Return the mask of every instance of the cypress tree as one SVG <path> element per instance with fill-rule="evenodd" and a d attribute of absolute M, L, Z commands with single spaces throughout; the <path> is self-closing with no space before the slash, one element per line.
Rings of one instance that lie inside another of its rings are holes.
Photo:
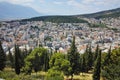
<path fill-rule="evenodd" d="M 84 69 L 85 69 L 85 72 L 88 72 L 89 68 L 89 64 L 88 66 L 89 62 L 89 58 L 88 60 L 89 56 L 89 52 L 88 45 L 86 46 L 86 50 L 83 56 L 84 56 L 85 60 L 85 65 L 86 65 Z"/>
<path fill-rule="evenodd" d="M 91 45 L 89 47 L 88 59 L 88 63 L 89 69 L 88 67 L 89 71 L 92 67 L 93 65 L 93 56 L 92 52 Z"/>
<path fill-rule="evenodd" d="M 99 49 L 99 45 L 97 45 L 94 55 L 94 60 L 95 62 L 98 55 Z"/>
<path fill-rule="evenodd" d="M 101 67 L 101 51 L 100 49 L 96 60 L 95 63 L 94 67 L 93 80 L 100 80 Z"/>
<path fill-rule="evenodd" d="M 14 59 L 12 54 L 10 50 L 10 47 L 9 49 L 9 53 L 8 57 L 10 61 L 10 65 L 12 69 L 14 66 Z"/>
<path fill-rule="evenodd" d="M 18 45 L 15 45 L 15 71 L 18 76 L 20 73 L 20 53 Z"/>
<path fill-rule="evenodd" d="M 104 67 L 106 65 L 110 65 L 109 64 L 111 61 L 111 45 L 106 56 L 103 63 Z"/>
<path fill-rule="evenodd" d="M 68 60 L 70 61 L 70 65 L 72 69 L 71 74 L 71 79 L 73 79 L 73 74 L 75 74 L 79 73 L 79 68 L 81 67 L 77 64 L 79 64 L 79 53 L 77 51 L 77 47 L 75 45 L 75 37 L 74 35 L 73 39 L 70 49 L 68 52 Z"/>
<path fill-rule="evenodd" d="M 0 42 L 0 70 L 2 71 L 5 67 L 6 63 L 5 65 L 6 59 L 6 54 L 4 52 L 1 41 Z"/>
<path fill-rule="evenodd" d="M 81 62 L 81 70 L 82 74 L 84 72 L 86 72 L 86 67 L 85 58 L 83 54 Z"/>
<path fill-rule="evenodd" d="M 93 60 L 93 56 L 92 52 L 91 45 L 87 45 L 86 50 L 84 54 L 86 67 L 85 70 L 85 72 L 88 72 L 91 68 L 92 70 Z"/>
<path fill-rule="evenodd" d="M 34 71 L 37 73 L 40 69 L 40 65 L 41 67 L 40 62 L 40 57 L 37 52 L 35 55 L 34 65 L 33 63 L 34 69 Z"/>
<path fill-rule="evenodd" d="M 47 52 L 44 54 L 44 71 L 47 71 L 49 68 L 49 56 Z"/>

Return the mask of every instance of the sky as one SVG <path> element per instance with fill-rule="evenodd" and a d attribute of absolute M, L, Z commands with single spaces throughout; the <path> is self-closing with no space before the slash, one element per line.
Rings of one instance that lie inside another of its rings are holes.
<path fill-rule="evenodd" d="M 120 0 L 0 0 L 0 2 L 6 2 L 19 5 L 30 7 L 37 11 L 37 12 L 47 15 L 72 15 L 81 14 L 85 14 L 97 12 L 101 11 L 106 10 L 117 8 L 119 8 L 120 6 Z"/>

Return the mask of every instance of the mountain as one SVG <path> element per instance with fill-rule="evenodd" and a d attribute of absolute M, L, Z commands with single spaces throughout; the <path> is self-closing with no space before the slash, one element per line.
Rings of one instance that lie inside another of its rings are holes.
<path fill-rule="evenodd" d="M 0 20 L 14 19 L 28 18 L 37 16 L 41 16 L 42 15 L 33 9 L 29 7 L 22 6 L 9 3 L 5 2 L 0 2 Z"/>
<path fill-rule="evenodd" d="M 110 17 L 113 18 L 120 17 L 120 8 L 115 8 L 117 9 L 108 10 L 95 13 L 89 14 L 77 15 L 77 17 L 81 17 L 92 18 L 98 19 L 102 18 L 106 18 Z"/>
<path fill-rule="evenodd" d="M 117 9 L 108 10 L 95 13 L 89 14 L 78 15 L 66 16 L 43 16 L 30 18 L 21 20 L 22 21 L 46 21 L 60 23 L 88 23 L 90 19 L 89 18 L 99 19 L 106 18 L 106 19 L 109 18 L 115 18 L 120 17 L 120 8 L 115 8 Z M 88 19 L 83 19 L 86 18 Z"/>
<path fill-rule="evenodd" d="M 77 17 L 71 16 L 43 16 L 39 17 L 36 17 L 28 19 L 24 19 L 21 21 L 43 21 L 48 22 L 61 23 L 89 23 L 87 21 L 82 19 L 78 19 Z"/>

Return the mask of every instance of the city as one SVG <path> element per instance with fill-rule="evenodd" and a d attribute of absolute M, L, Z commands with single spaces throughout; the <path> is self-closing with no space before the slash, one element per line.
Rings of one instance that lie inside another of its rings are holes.
<path fill-rule="evenodd" d="M 37 47 L 40 45 L 41 45 L 46 48 L 53 51 L 57 50 L 59 52 L 67 53 L 67 52 L 70 47 L 70 45 L 72 41 L 72 37 L 75 36 L 76 38 L 76 45 L 79 53 L 84 53 L 87 45 L 90 44 L 91 44 L 93 51 L 94 51 L 97 45 L 98 44 L 99 44 L 101 49 L 102 49 L 102 52 L 107 52 L 110 46 L 112 47 L 112 49 L 118 48 L 120 44 L 120 33 L 115 31 L 111 29 L 98 27 L 99 28 L 92 28 L 86 23 L 54 23 L 50 22 L 36 21 L 29 21 L 23 24 L 19 22 L 15 21 L 17 22 L 6 23 L 8 22 L 3 22 L 1 23 L 2 27 L 0 27 L 0 39 L 2 40 L 5 51 L 8 51 L 8 45 L 11 49 L 14 47 L 15 43 L 19 44 L 21 47 L 21 48 L 27 45 L 28 49 Z"/>
<path fill-rule="evenodd" d="M 63 0 L 0 0 L 0 80 L 120 80 L 120 0 Z"/>

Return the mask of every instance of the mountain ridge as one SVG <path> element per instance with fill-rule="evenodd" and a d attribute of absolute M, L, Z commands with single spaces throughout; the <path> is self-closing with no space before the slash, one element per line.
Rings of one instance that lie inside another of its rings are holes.
<path fill-rule="evenodd" d="M 94 18 L 99 19 L 100 18 L 104 18 L 106 16 L 107 17 L 114 17 L 114 16 L 111 15 L 114 14 L 112 15 L 117 14 L 119 15 L 115 16 L 118 17 L 120 16 L 120 8 L 116 8 L 114 9 L 106 10 L 94 13 L 88 14 L 76 15 L 76 17 L 81 17 Z"/>
<path fill-rule="evenodd" d="M 1 11 L 0 15 L 0 19 L 3 20 L 16 19 L 28 18 L 37 16 L 41 16 L 42 15 L 33 9 L 29 7 L 23 6 L 18 5 L 5 2 L 0 2 L 0 13 Z"/>
<path fill-rule="evenodd" d="M 56 16 L 55 15 L 51 16 L 43 16 L 30 18 L 21 20 L 22 21 L 44 21 L 55 22 L 59 23 L 57 22 L 64 22 L 62 23 L 67 22 L 65 23 L 69 22 L 71 22 L 75 23 L 73 22 L 77 23 L 81 22 L 80 23 L 82 22 L 85 23 L 83 22 L 87 23 L 89 22 L 83 19 L 84 18 L 93 18 L 98 19 L 102 18 L 115 17 L 120 17 L 120 8 L 115 8 L 117 9 L 105 10 L 107 11 L 102 11 L 95 13 L 90 14 L 76 15 L 61 16 L 60 15 Z M 63 19 L 64 17 L 64 21 Z"/>

